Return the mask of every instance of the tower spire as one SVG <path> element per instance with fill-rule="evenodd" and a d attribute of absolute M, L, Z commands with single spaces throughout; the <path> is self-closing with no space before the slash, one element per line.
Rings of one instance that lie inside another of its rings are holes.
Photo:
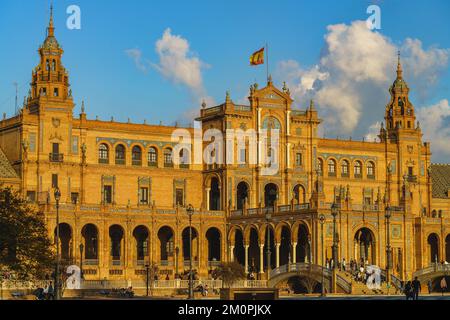
<path fill-rule="evenodd" d="M 52 1 L 50 8 L 50 19 L 48 29 L 48 35 L 49 37 L 53 37 L 54 35 L 54 29 L 53 12 L 53 3 Z"/>
<path fill-rule="evenodd" d="M 397 73 L 397 77 L 398 79 L 402 79 L 403 75 L 403 72 L 401 62 L 401 54 L 399 50 L 398 53 L 398 60 Z"/>

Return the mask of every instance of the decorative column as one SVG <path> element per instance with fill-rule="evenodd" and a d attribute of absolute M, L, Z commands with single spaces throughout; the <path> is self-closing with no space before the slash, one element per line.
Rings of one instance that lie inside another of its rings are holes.
<path fill-rule="evenodd" d="M 206 210 L 209 211 L 210 207 L 210 188 L 207 188 L 205 189 L 206 193 Z"/>
<path fill-rule="evenodd" d="M 293 242 L 292 245 L 293 250 L 292 255 L 292 263 L 295 264 L 297 263 L 296 254 L 297 242 Z"/>
<path fill-rule="evenodd" d="M 263 259 L 264 251 L 264 244 L 260 244 L 260 273 L 263 274 L 264 272 L 264 257 Z"/>
<path fill-rule="evenodd" d="M 230 245 L 229 248 L 229 255 L 230 253 L 229 261 L 232 262 L 234 261 L 234 248 L 236 248 L 232 245 Z"/>
<path fill-rule="evenodd" d="M 280 250 L 279 250 L 280 248 L 281 243 L 280 245 L 280 243 L 276 243 L 275 247 L 276 251 L 276 267 L 277 269 L 280 265 L 280 254 L 279 256 Z"/>
<path fill-rule="evenodd" d="M 245 251 L 245 273 L 248 274 L 248 253 L 249 245 L 245 245 L 244 247 Z"/>

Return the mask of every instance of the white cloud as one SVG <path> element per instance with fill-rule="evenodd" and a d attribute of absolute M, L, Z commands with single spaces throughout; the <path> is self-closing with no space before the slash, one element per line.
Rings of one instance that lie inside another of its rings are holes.
<path fill-rule="evenodd" d="M 202 73 L 202 69 L 206 68 L 209 66 L 203 62 L 191 51 L 189 42 L 185 39 L 178 35 L 172 35 L 170 27 L 164 31 L 162 38 L 156 42 L 156 51 L 160 59 L 159 64 L 154 64 L 154 67 L 166 78 L 174 83 L 183 85 L 188 87 L 196 101 L 199 105 L 203 99 L 212 102 L 212 98 L 207 96 L 203 83 Z"/>
<path fill-rule="evenodd" d="M 282 81 L 287 81 L 295 100 L 305 108 L 310 99 L 314 99 L 327 128 L 327 135 L 335 135 L 348 134 L 373 137 L 374 128 L 370 128 L 374 123 L 374 119 L 383 119 L 385 105 L 389 102 L 389 94 L 388 90 L 395 78 L 395 72 L 397 64 L 397 51 L 401 50 L 405 78 L 414 92 L 423 97 L 430 93 L 439 79 L 440 74 L 447 68 L 450 50 L 434 48 L 424 49 L 420 40 L 406 39 L 400 47 L 395 45 L 389 38 L 378 32 L 369 30 L 366 25 L 365 21 L 354 21 L 350 25 L 340 24 L 328 26 L 328 32 L 325 36 L 325 45 L 319 62 L 311 67 L 307 68 L 300 66 L 298 62 L 291 60 L 283 61 L 278 64 L 277 77 Z"/>
<path fill-rule="evenodd" d="M 444 99 L 433 105 L 418 109 L 417 113 L 417 117 L 420 121 L 422 130 L 424 135 L 424 140 L 431 142 L 431 147 L 433 154 L 433 158 L 437 158 L 445 156 L 450 156 L 450 107 L 448 99 Z"/>
<path fill-rule="evenodd" d="M 422 43 L 420 40 L 407 38 L 402 47 L 402 52 L 404 53 L 403 64 L 406 70 L 408 70 L 407 78 L 411 75 L 410 85 L 414 87 L 419 98 L 423 101 L 430 95 L 443 72 L 446 70 L 449 61 L 450 49 L 442 49 L 434 47 L 424 50 L 422 47 Z"/>
<path fill-rule="evenodd" d="M 369 126 L 367 134 L 365 136 L 366 141 L 371 142 L 375 141 L 379 141 L 379 137 L 378 136 L 380 132 L 381 127 L 381 123 L 382 122 L 378 121 Z"/>
<path fill-rule="evenodd" d="M 139 49 L 136 48 L 132 49 L 127 49 L 125 52 L 129 58 L 131 58 L 134 62 L 137 68 L 141 71 L 146 73 L 148 71 L 150 64 L 147 60 L 143 59 L 142 55 L 142 51 Z"/>

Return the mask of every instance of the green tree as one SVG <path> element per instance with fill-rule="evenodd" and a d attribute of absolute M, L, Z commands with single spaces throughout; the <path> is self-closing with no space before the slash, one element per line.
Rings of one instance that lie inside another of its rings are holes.
<path fill-rule="evenodd" d="M 21 280 L 31 280 L 42 279 L 54 271 L 55 256 L 52 250 L 52 244 L 48 236 L 44 215 L 32 207 L 16 192 L 9 188 L 0 187 L 0 268 L 12 275 L 14 279 Z"/>
<path fill-rule="evenodd" d="M 229 289 L 236 281 L 240 280 L 245 279 L 245 268 L 237 262 L 222 262 L 213 272 L 213 277 L 217 279 L 221 279 L 223 281 L 223 285 L 227 286 Z"/>

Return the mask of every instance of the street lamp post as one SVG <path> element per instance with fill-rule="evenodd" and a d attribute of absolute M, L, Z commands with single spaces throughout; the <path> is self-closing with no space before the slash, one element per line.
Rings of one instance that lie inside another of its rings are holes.
<path fill-rule="evenodd" d="M 176 276 L 180 275 L 179 274 L 179 267 L 178 262 L 179 252 L 180 250 L 178 246 L 175 249 L 175 260 L 176 272 Z"/>
<path fill-rule="evenodd" d="M 55 294 L 56 300 L 60 300 L 60 256 L 59 241 L 60 235 L 59 214 L 59 202 L 61 198 L 61 193 L 58 187 L 56 187 L 54 191 L 54 195 L 56 202 L 56 251 L 57 259 L 56 263 L 55 282 Z"/>
<path fill-rule="evenodd" d="M 267 229 L 266 227 L 267 237 L 267 248 L 266 252 L 267 256 L 267 280 L 268 282 L 270 279 L 271 259 L 271 254 L 270 245 L 271 241 L 270 236 L 270 226 L 271 214 L 268 209 L 266 213 L 266 215 Z"/>
<path fill-rule="evenodd" d="M 392 212 L 391 207 L 388 205 L 385 210 L 386 226 L 386 238 L 387 242 L 386 249 L 386 283 L 389 284 L 390 280 L 391 257 L 390 233 L 390 220 Z"/>
<path fill-rule="evenodd" d="M 189 204 L 186 210 L 189 217 L 189 246 L 190 250 L 189 255 L 190 255 L 189 270 L 189 288 L 188 299 L 192 300 L 194 299 L 193 288 L 193 278 L 192 257 L 192 217 L 194 213 L 194 209 L 192 205 L 190 204 Z"/>
<path fill-rule="evenodd" d="M 312 246 L 311 234 L 308 234 L 308 239 L 307 237 L 308 243 L 308 255 L 310 267 L 312 264 L 312 249 L 311 244 Z"/>
<path fill-rule="evenodd" d="M 82 280 L 84 278 L 83 271 L 83 257 L 84 245 L 82 244 L 79 245 L 80 255 L 80 274 Z"/>
<path fill-rule="evenodd" d="M 339 212 L 339 206 L 335 203 L 334 202 L 331 208 L 331 213 L 333 217 L 333 238 L 332 253 L 333 265 L 332 264 L 333 271 L 336 267 L 338 258 L 338 244 L 337 233 L 336 222 L 336 218 Z"/>
<path fill-rule="evenodd" d="M 321 296 L 325 296 L 324 277 L 324 231 L 323 229 L 326 218 L 325 217 L 322 213 L 319 217 L 319 221 L 321 228 L 321 251 L 322 269 L 322 281 L 321 292 Z"/>
<path fill-rule="evenodd" d="M 148 298 L 149 294 L 149 276 L 150 276 L 149 274 L 150 266 L 148 261 L 145 265 L 146 273 L 146 295 Z"/>

